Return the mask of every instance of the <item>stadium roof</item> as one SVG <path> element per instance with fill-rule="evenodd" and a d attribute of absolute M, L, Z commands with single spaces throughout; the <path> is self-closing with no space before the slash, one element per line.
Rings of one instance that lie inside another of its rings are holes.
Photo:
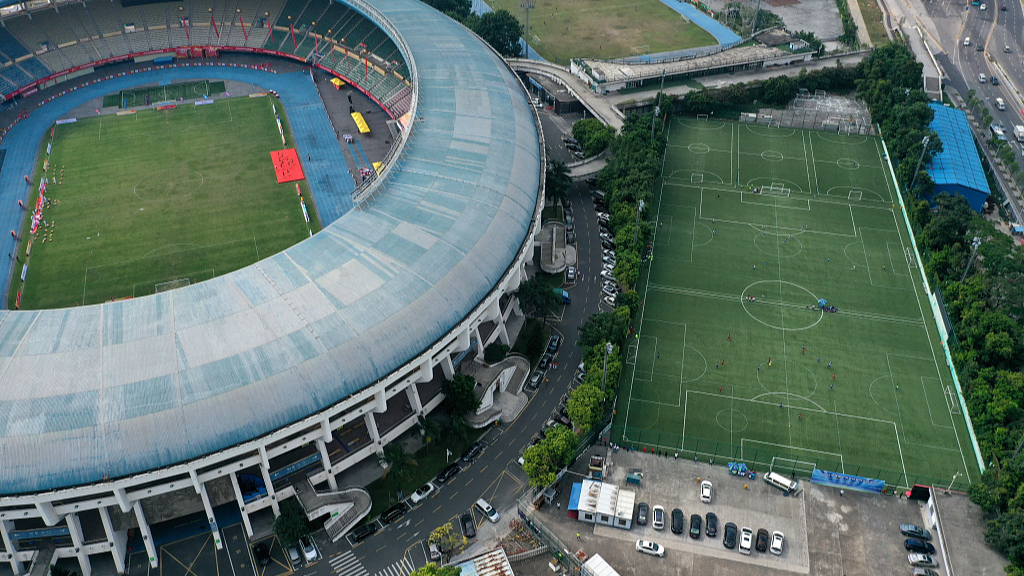
<path fill-rule="evenodd" d="M 532 111 L 514 75 L 502 60 L 460 25 L 416 0 L 374 0 L 374 6 L 400 31 L 415 61 L 420 97 L 408 142 L 380 193 L 365 206 L 348 212 L 314 237 L 247 268 L 193 286 L 138 299 L 70 309 L 0 313 L 0 493 L 34 492 L 96 482 L 175 464 L 253 439 L 326 408 L 394 371 L 452 329 L 493 289 L 517 254 L 528 233 L 536 205 L 541 172 L 539 142 Z"/>
<path fill-rule="evenodd" d="M 933 102 L 929 105 L 934 112 L 934 118 L 930 126 L 938 135 L 943 145 L 943 151 L 933 157 L 932 161 L 927 167 L 927 171 L 936 185 L 937 192 L 950 187 L 960 187 L 987 196 L 991 193 L 965 112 Z"/>

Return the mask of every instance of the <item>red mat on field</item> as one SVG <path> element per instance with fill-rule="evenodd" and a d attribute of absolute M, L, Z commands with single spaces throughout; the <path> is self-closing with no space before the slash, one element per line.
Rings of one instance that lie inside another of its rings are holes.
<path fill-rule="evenodd" d="M 278 183 L 290 182 L 304 179 L 304 174 L 295 149 L 287 149 L 278 151 L 271 152 L 272 159 L 274 166 Z"/>

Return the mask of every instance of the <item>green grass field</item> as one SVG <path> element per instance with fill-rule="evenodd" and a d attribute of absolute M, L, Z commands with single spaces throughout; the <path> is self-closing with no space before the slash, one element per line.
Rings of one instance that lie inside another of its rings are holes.
<path fill-rule="evenodd" d="M 103 107 L 117 107 L 122 108 L 139 107 L 147 105 L 146 97 L 149 96 L 150 103 L 154 104 L 167 101 L 177 101 L 181 98 L 188 100 L 193 100 L 208 96 L 214 96 L 225 92 L 225 83 L 221 81 L 213 81 L 201 80 L 138 88 L 104 96 L 103 101 Z"/>
<path fill-rule="evenodd" d="M 535 9 L 530 11 L 530 46 L 547 60 L 565 65 L 569 63 L 570 58 L 581 57 L 608 59 L 630 56 L 634 48 L 644 46 L 642 53 L 656 53 L 717 44 L 713 36 L 666 6 L 659 0 L 632 0 L 628 2 L 609 0 L 537 0 Z M 525 27 L 526 15 L 519 0 L 487 0 L 488 5 L 495 10 L 504 9 L 516 16 Z"/>
<path fill-rule="evenodd" d="M 21 266 L 15 269 L 8 306 L 13 309 L 17 292 L 23 290 L 22 309 L 33 309 L 92 304 L 113 298 L 138 297 L 192 281 L 203 280 L 252 264 L 308 237 L 320 227 L 305 182 L 300 183 L 312 223 L 307 228 L 293 183 L 277 184 L 270 152 L 294 146 L 281 105 L 277 103 L 289 142 L 283 147 L 271 108 L 272 98 L 228 98 L 206 106 L 185 105 L 168 111 L 145 110 L 133 115 L 92 117 L 56 127 L 48 169 L 50 206 L 43 213 L 50 226 L 41 228 L 33 240 L 26 283 L 20 282 Z M 49 137 L 43 140 L 34 183 L 40 181 Z M 21 237 L 30 238 L 28 213 Z M 25 262 L 27 242 L 21 242 L 20 259 Z"/>
<path fill-rule="evenodd" d="M 948 483 L 958 470 L 964 482 L 978 479 L 977 463 L 918 270 L 913 249 L 877 138 L 678 118 L 671 124 L 662 180 L 654 200 L 655 231 L 653 261 L 639 288 L 644 301 L 638 335 L 628 348 L 611 439 L 621 445 L 676 452 L 724 463 L 733 460 L 805 474 L 817 468 L 883 479 L 898 486 L 931 481 Z M 821 297 L 839 309 L 837 313 L 822 312 L 816 304 Z"/>

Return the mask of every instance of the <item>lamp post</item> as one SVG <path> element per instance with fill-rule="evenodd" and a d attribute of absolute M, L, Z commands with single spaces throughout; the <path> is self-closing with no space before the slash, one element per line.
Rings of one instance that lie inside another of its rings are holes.
<path fill-rule="evenodd" d="M 915 185 L 917 176 L 919 173 L 925 152 L 926 152 L 929 141 L 929 137 L 925 136 L 922 141 L 922 151 L 919 157 L 919 160 L 915 169 L 914 176 L 912 180 L 911 184 L 908 190 L 908 195 L 912 193 Z"/>
<path fill-rule="evenodd" d="M 524 57 L 529 59 L 529 10 L 536 8 L 536 0 L 521 0 L 520 7 L 524 9 L 526 15 L 525 36 L 524 40 L 525 44 L 525 52 Z"/>
<path fill-rule="evenodd" d="M 957 471 L 953 476 L 951 482 L 947 488 L 946 493 L 948 494 L 949 490 L 950 491 L 953 484 L 958 477 L 962 475 L 960 471 Z"/>
<path fill-rule="evenodd" d="M 633 239 L 633 244 L 635 248 L 638 237 L 638 231 L 640 215 L 645 206 L 644 200 L 639 200 L 637 207 L 636 216 Z"/>
<path fill-rule="evenodd" d="M 602 382 L 602 393 L 604 394 L 606 386 L 607 374 L 607 363 L 609 354 L 613 351 L 614 347 L 610 342 L 606 342 L 603 367 Z"/>
<path fill-rule="evenodd" d="M 972 248 L 972 252 L 967 265 L 960 281 L 961 283 L 965 280 L 967 275 L 976 256 L 977 251 L 980 246 L 982 242 L 980 237 L 974 237 L 971 244 Z"/>

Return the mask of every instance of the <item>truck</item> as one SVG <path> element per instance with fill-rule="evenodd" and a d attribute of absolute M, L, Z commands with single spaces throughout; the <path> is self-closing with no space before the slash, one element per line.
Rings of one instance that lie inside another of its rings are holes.
<path fill-rule="evenodd" d="M 1014 125 L 1014 136 L 1018 142 L 1024 142 L 1024 125 Z"/>
<path fill-rule="evenodd" d="M 556 288 L 552 290 L 556 294 L 562 299 L 562 304 L 571 304 L 571 298 L 568 292 L 560 288 Z"/>

